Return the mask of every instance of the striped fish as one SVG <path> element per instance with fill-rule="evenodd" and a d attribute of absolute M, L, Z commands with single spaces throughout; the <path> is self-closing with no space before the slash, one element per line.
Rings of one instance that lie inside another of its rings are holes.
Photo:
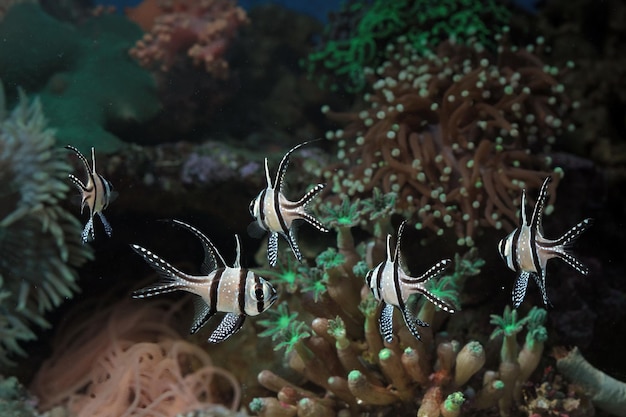
<path fill-rule="evenodd" d="M 512 295 L 513 308 L 517 308 L 525 298 L 528 283 L 530 276 L 534 279 L 540 290 L 544 304 L 549 305 L 546 289 L 546 269 L 547 261 L 552 258 L 559 258 L 583 275 L 588 275 L 588 269 L 570 253 L 569 248 L 577 238 L 593 224 L 593 220 L 589 218 L 582 221 L 573 227 L 557 240 L 546 239 L 543 235 L 542 219 L 548 194 L 546 190 L 552 177 L 547 177 L 543 183 L 529 223 L 526 214 L 526 191 L 522 190 L 521 207 L 521 214 L 522 220 L 520 226 L 499 242 L 498 249 L 502 258 L 510 269 L 518 273 Z"/>
<path fill-rule="evenodd" d="M 391 343 L 393 339 L 393 315 L 394 307 L 400 309 L 406 324 L 411 333 L 419 340 L 420 336 L 416 326 L 424 327 L 429 325 L 420 320 L 407 308 L 406 303 L 410 295 L 415 293 L 424 295 L 434 305 L 449 313 L 455 313 L 454 307 L 449 303 L 426 289 L 425 284 L 428 280 L 439 277 L 444 270 L 451 264 L 451 260 L 445 259 L 439 262 L 419 277 L 411 277 L 405 273 L 400 258 L 400 241 L 406 222 L 405 220 L 400 226 L 394 253 L 392 254 L 391 235 L 387 235 L 387 255 L 385 260 L 367 273 L 366 281 L 376 300 L 383 301 L 383 307 L 379 319 L 380 331 L 386 342 Z"/>
<path fill-rule="evenodd" d="M 96 172 L 95 151 L 93 147 L 91 148 L 92 166 L 90 167 L 88 161 L 77 148 L 69 145 L 64 147 L 74 152 L 82 162 L 87 172 L 87 185 L 75 176 L 70 173 L 69 177 L 72 182 L 81 192 L 81 215 L 85 207 L 89 207 L 89 219 L 86 224 L 81 235 L 83 243 L 95 239 L 94 224 L 93 220 L 96 213 L 102 221 L 106 234 L 110 237 L 112 233 L 112 229 L 102 212 L 116 196 L 116 192 L 113 189 L 112 184 L 101 175 Z"/>
<path fill-rule="evenodd" d="M 268 249 L 268 260 L 271 267 L 276 265 L 278 250 L 278 236 L 282 235 L 288 242 L 295 257 L 301 262 L 302 256 L 297 244 L 294 224 L 294 220 L 304 220 L 319 230 L 325 232 L 329 231 L 322 223 L 307 212 L 306 207 L 324 188 L 326 184 L 318 184 L 309 191 L 297 202 L 289 201 L 283 194 L 283 183 L 290 156 L 296 150 L 311 142 L 305 142 L 296 146 L 287 152 L 282 159 L 278 168 L 275 181 L 272 182 L 267 159 L 265 157 L 265 171 L 267 187 L 259 193 L 257 197 L 250 203 L 249 210 L 255 221 L 250 225 L 269 232 Z"/>
<path fill-rule="evenodd" d="M 241 249 L 239 237 L 235 234 L 236 246 L 236 258 L 233 267 L 227 267 L 223 258 L 212 243 L 202 232 L 190 225 L 174 219 L 173 223 L 193 233 L 202 243 L 205 255 L 201 268 L 201 276 L 185 274 L 150 251 L 138 245 L 131 245 L 132 249 L 140 255 L 163 279 L 154 285 L 133 292 L 133 298 L 144 298 L 180 290 L 195 294 L 195 315 L 189 332 L 196 333 L 217 312 L 226 313 L 217 328 L 213 331 L 208 340 L 211 343 L 220 343 L 236 333 L 242 326 L 247 316 L 256 316 L 269 308 L 277 300 L 277 293 L 274 287 L 266 280 L 253 272 L 241 267 L 240 263 Z"/>

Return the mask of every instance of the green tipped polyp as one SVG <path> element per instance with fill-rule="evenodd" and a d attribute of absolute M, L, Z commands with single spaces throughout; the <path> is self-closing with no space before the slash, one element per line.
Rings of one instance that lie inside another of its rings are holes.
<path fill-rule="evenodd" d="M 386 361 L 390 359 L 392 355 L 392 351 L 390 349 L 384 348 L 379 353 L 379 359 L 382 361 Z"/>
<path fill-rule="evenodd" d="M 452 412 L 460 410 L 461 407 L 465 400 L 464 395 L 460 392 L 456 392 L 449 395 L 444 402 L 444 406 L 446 410 Z"/>

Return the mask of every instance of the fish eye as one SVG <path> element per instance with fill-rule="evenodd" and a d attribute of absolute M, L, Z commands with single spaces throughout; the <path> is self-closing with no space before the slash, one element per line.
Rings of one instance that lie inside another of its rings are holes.
<path fill-rule="evenodd" d="M 255 285 L 252 289 L 251 294 L 254 299 L 258 301 L 260 301 L 264 300 L 265 292 L 264 294 L 264 289 L 263 285 L 259 283 L 260 284 L 255 284 Z"/>

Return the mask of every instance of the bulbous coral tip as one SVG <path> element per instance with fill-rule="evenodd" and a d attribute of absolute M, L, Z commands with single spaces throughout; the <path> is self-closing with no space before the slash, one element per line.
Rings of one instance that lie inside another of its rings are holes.
<path fill-rule="evenodd" d="M 455 378 L 455 383 L 457 387 L 464 384 L 477 372 L 484 366 L 486 358 L 483 347 L 478 341 L 471 341 L 464 346 L 458 354 L 456 359 Z"/>

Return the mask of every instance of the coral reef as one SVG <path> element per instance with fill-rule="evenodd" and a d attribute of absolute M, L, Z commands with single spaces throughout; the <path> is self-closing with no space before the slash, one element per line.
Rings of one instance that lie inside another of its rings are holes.
<path fill-rule="evenodd" d="M 15 377 L 11 377 L 5 378 L 0 375 L 0 415 L 7 417 L 34 417 L 37 415 L 35 407 L 35 400 L 28 394 L 26 390 Z"/>
<path fill-rule="evenodd" d="M 473 246 L 479 228 L 493 228 L 511 231 L 516 220 L 517 201 L 522 188 L 537 188 L 546 176 L 560 177 L 560 169 L 551 167 L 551 157 L 543 155 L 563 132 L 575 128 L 566 118 L 571 106 L 557 77 L 564 70 L 544 65 L 538 57 L 543 41 L 521 48 L 510 46 L 501 37 L 498 55 L 491 54 L 478 41 L 463 45 L 448 41 L 441 43 L 434 53 L 419 54 L 405 38 L 388 47 L 389 60 L 370 72 L 372 92 L 363 95 L 370 107 L 354 113 L 334 113 L 326 106 L 322 110 L 332 118 L 348 122 L 346 128 L 328 132 L 326 137 L 337 142 L 339 163 L 328 167 L 324 177 L 333 183 L 333 193 L 355 196 L 367 195 L 375 187 L 398 194 L 397 208 L 405 217 L 415 219 L 417 228 L 443 235 L 445 230 L 452 230 L 459 245 Z"/>
<path fill-rule="evenodd" d="M 75 312 L 75 316 L 81 318 L 78 323 L 66 323 L 58 329 L 52 355 L 40 368 L 30 388 L 40 401 L 38 408 L 43 411 L 63 404 L 74 416 L 136 416 L 167 417 L 204 409 L 216 403 L 227 403 L 233 411 L 237 409 L 240 398 L 240 385 L 229 372 L 213 365 L 210 356 L 200 347 L 182 339 L 172 325 L 181 303 L 173 304 L 166 301 L 146 302 L 125 301 L 98 309 L 96 313 Z"/>
<path fill-rule="evenodd" d="M 557 348 L 554 352 L 557 362 L 557 368 L 563 375 L 574 383 L 582 386 L 583 390 L 597 407 L 619 417 L 626 416 L 626 410 L 623 405 L 626 403 L 626 383 L 613 378 L 605 373 L 596 368 L 585 359 L 577 348 L 568 351 L 562 348 Z"/>
<path fill-rule="evenodd" d="M 208 73 L 217 78 L 228 78 L 228 63 L 224 56 L 237 32 L 240 26 L 247 23 L 247 16 L 244 10 L 236 6 L 234 0 L 163 0 L 157 3 L 162 13 L 155 18 L 151 30 L 142 37 L 130 51 L 131 56 L 138 60 L 141 65 L 148 68 L 155 68 L 163 72 L 167 72 L 175 65 L 177 60 L 190 58 L 195 65 L 202 65 Z"/>
<path fill-rule="evenodd" d="M 335 91 L 342 90 L 354 93 L 364 90 L 367 85 L 364 68 L 377 67 L 385 60 L 385 47 L 399 36 L 405 36 L 408 42 L 420 53 L 430 50 L 442 41 L 452 37 L 459 42 L 465 42 L 469 37 L 476 38 L 485 45 L 492 43 L 492 35 L 510 18 L 510 12 L 503 6 L 492 0 L 446 0 L 442 1 L 422 0 L 397 0 L 393 2 L 382 0 L 353 0 L 344 2 L 338 11 L 330 15 L 330 21 L 325 27 L 318 46 L 302 63 L 311 77 L 317 79 L 322 86 L 326 86 Z"/>
<path fill-rule="evenodd" d="M 156 93 L 155 84 L 149 73 L 127 56 L 127 51 L 142 34 L 138 27 L 121 16 L 108 14 L 93 17 L 76 26 L 69 25 L 46 14 L 38 5 L 25 3 L 12 7 L 0 27 L 0 37 L 4 40 L 0 45 L 0 76 L 11 93 L 20 85 L 30 92 L 38 92 L 46 116 L 57 130 L 56 136 L 61 143 L 69 143 L 86 154 L 94 143 L 99 151 L 108 152 L 119 149 L 123 144 L 119 137 L 120 133 L 155 116 L 160 108 Z"/>
<path fill-rule="evenodd" d="M 69 188 L 66 182 L 71 169 L 64 159 L 65 155 L 56 145 L 52 130 L 48 128 L 39 99 L 29 101 L 22 91 L 17 105 L 8 115 L 4 105 L 4 92 L 0 84 L 0 221 L 0 364 L 10 363 L 9 354 L 14 353 L 26 355 L 17 342 L 34 339 L 35 335 L 29 329 L 29 321 L 43 328 L 49 326 L 44 314 L 56 308 L 78 290 L 76 269 L 93 256 L 90 247 L 82 245 L 80 239 L 81 226 L 77 219 L 60 205 L 66 201 Z"/>

